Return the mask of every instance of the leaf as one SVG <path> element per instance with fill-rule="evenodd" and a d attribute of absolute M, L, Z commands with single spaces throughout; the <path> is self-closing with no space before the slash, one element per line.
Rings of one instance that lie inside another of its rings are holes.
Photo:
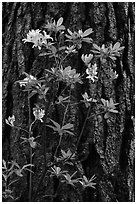
<path fill-rule="evenodd" d="M 3 161 L 4 168 L 7 169 L 6 165 L 6 161 L 5 160 L 1 160 Z"/>
<path fill-rule="evenodd" d="M 96 44 L 93 44 L 93 47 L 99 51 L 100 51 L 100 47 Z"/>
<path fill-rule="evenodd" d="M 118 113 L 118 111 L 114 109 L 110 109 L 109 112 L 116 113 Z"/>
<path fill-rule="evenodd" d="M 55 46 L 51 46 L 51 49 L 52 53 L 56 54 L 57 50 Z"/>
<path fill-rule="evenodd" d="M 118 51 L 120 51 L 124 49 L 126 47 L 123 46 L 119 48 Z"/>
<path fill-rule="evenodd" d="M 101 97 L 101 102 L 102 102 L 105 107 L 106 105 L 106 100 L 102 98 Z"/>
<path fill-rule="evenodd" d="M 58 19 L 60 20 L 57 21 L 57 26 L 60 26 L 63 22 L 63 18 L 62 17 Z"/>
<path fill-rule="evenodd" d="M 3 177 L 6 182 L 7 180 L 7 176 L 4 174 L 2 174 Z"/>
<path fill-rule="evenodd" d="M 105 112 L 104 118 L 107 119 L 111 116 L 110 115 L 108 111 L 106 114 Z"/>
<path fill-rule="evenodd" d="M 26 169 L 25 168 L 30 166 L 33 167 L 35 165 L 31 164 L 27 164 L 23 166 L 22 169 Z"/>
<path fill-rule="evenodd" d="M 37 94 L 37 91 L 35 90 L 31 92 L 28 97 L 29 97 L 29 99 L 36 94 Z"/>
<path fill-rule="evenodd" d="M 83 38 L 83 41 L 91 43 L 93 40 L 94 39 L 90 38 L 86 37 L 88 38 Z"/>
<path fill-rule="evenodd" d="M 64 130 L 65 132 L 73 136 L 75 134 L 67 130 Z"/>
<path fill-rule="evenodd" d="M 70 39 L 72 39 L 72 37 L 66 34 L 65 35 L 66 37 Z M 65 40 L 68 41 L 70 40 Z"/>
<path fill-rule="evenodd" d="M 111 58 L 114 62 L 116 59 L 116 57 L 109 56 L 109 58 Z"/>
<path fill-rule="evenodd" d="M 115 43 L 115 45 L 113 46 L 113 50 L 115 50 L 119 49 L 120 45 L 120 43 L 119 42 Z"/>
<path fill-rule="evenodd" d="M 67 30 L 70 35 L 72 35 L 73 34 L 68 28 Z"/>
<path fill-rule="evenodd" d="M 84 37 L 92 33 L 93 33 L 93 32 L 92 28 L 90 28 L 85 31 L 84 32 L 82 35 L 82 37 Z"/>
<path fill-rule="evenodd" d="M 64 130 L 65 129 L 72 129 L 73 128 L 73 124 L 69 123 L 65 125 L 61 128 Z"/>
<path fill-rule="evenodd" d="M 49 87 L 46 87 L 44 91 L 44 95 L 46 95 L 46 94 L 49 89 Z"/>
<path fill-rule="evenodd" d="M 59 51 L 66 49 L 66 46 L 63 46 L 59 48 Z"/>
<path fill-rule="evenodd" d="M 56 126 L 57 129 L 61 129 L 59 124 L 53 120 L 51 119 L 50 119 L 52 123 Z"/>
<path fill-rule="evenodd" d="M 55 127 L 50 125 L 46 125 L 46 126 L 51 128 L 55 131 L 59 130 Z"/>
<path fill-rule="evenodd" d="M 57 27 L 57 31 L 61 30 L 65 30 L 65 26 L 64 25 L 60 25 L 62 26 Z"/>
<path fill-rule="evenodd" d="M 45 56 L 51 54 L 49 53 L 43 52 L 45 53 L 40 53 L 39 56 Z"/>

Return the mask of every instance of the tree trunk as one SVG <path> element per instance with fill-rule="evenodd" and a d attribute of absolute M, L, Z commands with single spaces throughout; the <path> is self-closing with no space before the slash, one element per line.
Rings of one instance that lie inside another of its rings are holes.
<path fill-rule="evenodd" d="M 46 195 L 54 193 L 54 186 L 43 173 L 45 169 L 45 163 L 51 162 L 53 154 L 58 143 L 58 137 L 51 136 L 51 132 L 44 133 L 44 124 L 38 123 L 35 128 L 34 137 L 39 133 L 42 135 L 38 140 L 40 144 L 36 150 L 33 160 L 33 164 L 35 165 L 32 183 L 32 195 L 35 195 L 33 201 L 41 201 L 46 202 L 50 201 L 71 202 L 87 201 L 94 202 L 131 202 L 135 201 L 134 177 L 134 147 L 134 103 L 135 99 L 134 92 L 135 73 L 134 69 L 135 35 L 135 3 L 121 2 L 80 2 L 48 2 L 44 3 L 36 2 L 27 3 L 15 2 L 4 2 L 2 9 L 3 65 L 3 149 L 3 159 L 6 161 L 14 160 L 22 166 L 29 163 L 29 152 L 26 146 L 21 144 L 21 137 L 26 137 L 26 133 L 18 129 L 12 128 L 5 123 L 5 119 L 14 114 L 16 119 L 15 124 L 24 128 L 28 127 L 28 112 L 27 93 L 23 91 L 15 82 L 21 79 L 23 71 L 39 78 L 45 75 L 45 69 L 51 68 L 52 62 L 45 57 L 38 56 L 37 49 L 33 49 L 31 45 L 22 43 L 22 40 L 31 29 L 42 29 L 46 22 L 52 17 L 57 21 L 61 16 L 64 19 L 63 24 L 71 30 L 85 30 L 91 27 L 94 31 L 92 35 L 93 42 L 100 46 L 112 42 L 113 44 L 119 41 L 125 48 L 122 56 L 116 60 L 116 69 L 118 76 L 115 83 L 110 81 L 106 72 L 102 72 L 100 80 L 98 81 L 97 94 L 100 98 L 115 99 L 119 104 L 118 108 L 119 114 L 112 118 L 112 122 L 108 123 L 102 118 L 93 118 L 89 119 L 84 130 L 78 146 L 78 162 L 82 172 L 89 178 L 94 174 L 96 175 L 96 189 L 88 188 L 82 193 L 75 189 L 66 187 L 66 190 L 60 188 L 60 195 L 54 198 Z M 64 137 L 61 144 L 61 149 L 69 148 L 74 149 L 78 140 L 82 125 L 86 119 L 87 109 L 82 105 L 72 106 L 67 115 L 67 120 L 75 125 L 75 136 L 68 137 Z M 80 56 L 84 53 L 90 53 L 91 48 L 91 44 L 84 44 L 75 57 L 68 59 L 68 63 L 80 73 L 86 72 Z M 27 173 L 15 186 L 15 194 L 19 201 L 28 201 L 28 189 L 29 181 Z M 77 85 L 72 94 L 78 101 L 85 90 L 89 93 L 92 92 L 93 86 L 86 81 L 81 85 Z M 62 118 L 62 109 L 55 108 L 50 115 L 60 121 Z M 31 107 L 33 108 L 38 99 L 32 96 L 31 103 Z M 107 70 L 108 65 L 104 64 L 104 70 Z M 42 181 L 39 186 L 40 178 Z"/>

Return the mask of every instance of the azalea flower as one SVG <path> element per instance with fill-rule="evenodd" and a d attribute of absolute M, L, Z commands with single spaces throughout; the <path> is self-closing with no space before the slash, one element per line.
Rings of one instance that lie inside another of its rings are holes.
<path fill-rule="evenodd" d="M 65 178 L 66 179 L 61 182 L 66 182 L 66 183 L 71 185 L 74 186 L 74 184 L 79 182 L 79 178 L 75 179 L 72 179 L 77 172 L 78 171 L 75 172 L 71 175 L 67 173 L 64 175 L 63 175 Z"/>
<path fill-rule="evenodd" d="M 39 121 L 43 122 L 42 118 L 43 118 L 45 114 L 45 110 L 44 110 L 37 106 L 38 107 L 33 108 L 33 115 L 35 116 L 35 120 L 41 120 Z"/>
<path fill-rule="evenodd" d="M 21 139 L 25 140 L 21 143 L 29 142 L 29 143 L 32 148 L 36 148 L 37 144 L 37 142 L 33 140 L 35 140 L 35 138 L 33 137 L 27 138 L 21 137 Z"/>
<path fill-rule="evenodd" d="M 66 47 L 65 53 L 69 54 L 72 53 L 76 53 L 77 52 L 74 45 L 72 46 Z"/>
<path fill-rule="evenodd" d="M 93 55 L 91 54 L 88 55 L 87 53 L 86 55 L 82 54 L 81 58 L 86 65 L 88 65 L 92 59 L 93 57 Z"/>
<path fill-rule="evenodd" d="M 51 176 L 55 176 L 54 175 L 58 178 L 58 177 L 63 175 L 64 174 L 68 172 L 69 171 L 62 171 L 61 168 L 54 165 L 54 167 L 51 167 L 51 170 L 47 170 L 51 173 Z"/>
<path fill-rule="evenodd" d="M 41 50 L 42 44 L 46 44 L 47 46 L 47 40 L 49 39 L 53 40 L 53 38 L 48 35 L 47 34 L 45 31 L 43 31 L 44 35 L 41 33 L 40 34 L 41 30 L 37 29 L 38 30 L 33 30 L 29 31 L 28 35 L 27 33 L 27 38 L 23 39 L 24 40 L 21 40 L 25 42 L 23 43 L 30 42 L 34 44 L 32 47 L 32 48 L 37 47 L 38 47 L 39 50 Z"/>
<path fill-rule="evenodd" d="M 76 73 L 76 69 L 72 69 L 71 66 L 67 66 L 69 67 L 66 67 L 64 70 L 63 67 L 59 70 L 58 75 L 59 80 L 62 81 L 66 82 L 68 85 L 71 85 L 77 82 L 81 84 L 83 83 L 80 78 L 80 74 L 78 73 Z"/>
<path fill-rule="evenodd" d="M 83 176 L 82 180 L 78 182 L 81 183 L 84 189 L 87 187 L 91 187 L 95 189 L 95 187 L 96 183 L 94 182 L 93 182 L 96 178 L 94 174 L 89 181 L 86 177 L 87 176 Z"/>
<path fill-rule="evenodd" d="M 88 95 L 86 91 L 82 96 L 83 97 L 86 108 L 88 108 L 90 106 L 90 102 L 97 102 L 97 100 L 92 98 L 88 98 L 90 97 Z"/>
<path fill-rule="evenodd" d="M 11 118 L 9 115 L 8 119 L 5 119 L 6 124 L 11 125 L 9 126 L 14 126 L 15 118 L 14 114 Z"/>
<path fill-rule="evenodd" d="M 97 75 L 96 77 L 97 73 L 97 65 L 95 62 L 95 64 L 91 66 L 91 64 L 89 64 L 87 69 L 86 70 L 86 74 L 89 76 L 85 77 L 93 81 L 94 84 L 95 79 L 98 79 Z"/>
<path fill-rule="evenodd" d="M 28 75 L 30 76 L 23 79 L 24 80 L 19 81 L 19 83 L 21 87 L 24 86 L 25 86 L 34 81 L 37 80 L 36 78 L 31 75 Z"/>
<path fill-rule="evenodd" d="M 112 80 L 117 79 L 118 75 L 116 71 L 113 71 L 113 69 L 111 69 L 109 75 L 110 73 L 110 77 Z"/>

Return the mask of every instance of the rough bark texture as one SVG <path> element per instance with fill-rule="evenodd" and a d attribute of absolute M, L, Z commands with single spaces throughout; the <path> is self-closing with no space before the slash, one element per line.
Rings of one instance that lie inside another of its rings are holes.
<path fill-rule="evenodd" d="M 95 2 L 89 3 L 68 2 L 40 3 L 36 2 L 26 3 L 11 3 L 7 2 L 3 4 L 3 22 L 2 26 L 3 40 L 3 132 L 3 158 L 6 160 L 15 160 L 21 165 L 29 162 L 29 153 L 25 147 L 21 143 L 20 137 L 26 134 L 18 129 L 13 129 L 9 126 L 5 124 L 5 119 L 10 115 L 14 114 L 16 118 L 16 124 L 24 127 L 28 127 L 28 109 L 26 95 L 17 84 L 13 82 L 19 80 L 23 71 L 39 77 L 43 76 L 45 68 L 50 68 L 51 63 L 45 58 L 41 57 L 37 57 L 37 52 L 28 44 L 24 44 L 22 40 L 30 29 L 42 29 L 44 25 L 51 16 L 57 20 L 61 15 L 64 19 L 64 25 L 72 29 L 85 29 L 92 27 L 94 31 L 93 35 L 93 39 L 96 44 L 101 45 L 108 42 L 115 42 L 120 41 L 125 48 L 122 57 L 116 61 L 116 69 L 119 76 L 115 83 L 110 82 L 106 72 L 102 73 L 101 77 L 98 83 L 98 96 L 109 99 L 112 96 L 119 104 L 119 114 L 114 117 L 112 123 L 108 124 L 104 121 L 93 119 L 89 120 L 84 131 L 78 148 L 79 156 L 79 166 L 88 178 L 95 173 L 97 180 L 97 184 L 96 189 L 87 189 L 83 195 L 75 189 L 66 187 L 66 189 L 60 189 L 60 195 L 54 199 L 50 197 L 44 197 L 44 195 L 50 194 L 54 191 L 53 186 L 56 182 L 49 182 L 48 178 L 44 177 L 41 184 L 35 201 L 67 201 L 71 202 L 75 201 L 108 202 L 118 201 L 119 202 L 132 202 L 135 200 L 134 187 L 134 126 L 132 118 L 134 115 L 134 84 L 135 80 L 134 69 L 134 54 L 135 50 L 134 46 L 135 38 L 134 30 L 135 18 L 135 3 L 130 3 L 110 2 L 104 3 Z M 33 178 L 33 193 L 35 195 L 39 180 L 44 169 L 43 144 L 46 148 L 45 153 L 45 159 L 50 161 L 52 153 L 57 145 L 58 139 L 47 133 L 44 139 L 43 127 L 40 123 L 36 130 L 36 134 L 40 130 L 43 136 L 39 141 L 41 145 L 36 151 L 34 162 L 35 166 Z M 66 120 L 75 123 L 75 137 L 64 138 L 61 145 L 62 149 L 67 146 L 71 149 L 75 147 L 79 134 L 82 125 L 86 116 L 87 110 L 84 106 L 75 106 L 70 108 L 70 111 Z M 26 175 L 16 187 L 16 193 L 19 197 L 19 201 L 27 201 L 28 191 L 28 179 Z M 84 45 L 81 52 L 80 50 L 78 55 L 70 60 L 72 67 L 78 69 L 76 71 L 81 73 L 85 72 L 81 59 L 81 53 L 89 53 L 90 49 L 89 45 Z M 77 86 L 73 94 L 78 100 L 83 90 L 92 91 L 92 86 L 86 82 L 84 85 Z M 59 120 L 63 117 L 59 108 L 51 114 Z M 33 107 L 37 99 L 33 98 L 31 102 Z M 103 70 L 107 70 L 107 66 L 112 66 L 106 63 Z"/>

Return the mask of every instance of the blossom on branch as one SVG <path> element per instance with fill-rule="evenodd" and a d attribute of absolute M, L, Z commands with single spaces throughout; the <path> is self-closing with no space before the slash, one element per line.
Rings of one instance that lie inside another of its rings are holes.
<path fill-rule="evenodd" d="M 89 64 L 87 69 L 86 70 L 86 74 L 89 75 L 85 78 L 92 80 L 94 84 L 95 79 L 98 79 L 97 74 L 97 65 L 95 62 L 95 64 L 91 66 L 91 64 Z"/>
<path fill-rule="evenodd" d="M 6 124 L 11 125 L 9 126 L 14 126 L 15 118 L 14 114 L 11 118 L 9 115 L 8 119 L 5 119 Z"/>

